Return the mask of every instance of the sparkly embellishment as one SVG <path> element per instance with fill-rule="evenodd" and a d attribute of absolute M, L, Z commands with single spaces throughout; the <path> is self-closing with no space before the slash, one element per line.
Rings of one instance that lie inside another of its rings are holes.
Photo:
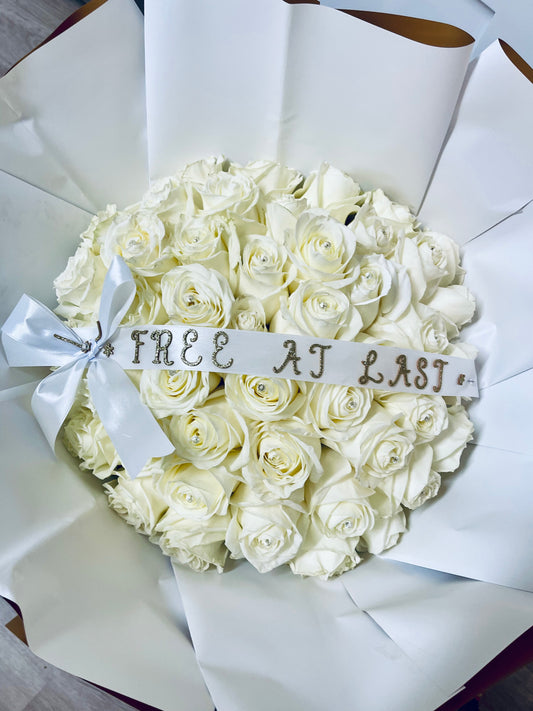
<path fill-rule="evenodd" d="M 262 263 L 266 263 L 268 262 L 268 258 L 267 256 L 263 254 L 260 259 L 260 260 Z"/>
<path fill-rule="evenodd" d="M 267 387 L 263 384 L 265 383 L 259 383 L 257 387 L 257 390 L 260 392 L 264 392 L 266 388 Z"/>
<path fill-rule="evenodd" d="M 391 463 L 396 464 L 400 461 L 398 456 L 394 455 L 391 458 Z"/>
<path fill-rule="evenodd" d="M 325 351 L 332 347 L 329 345 L 314 344 L 309 347 L 309 353 L 314 354 L 318 349 L 320 354 L 319 357 L 319 369 L 318 374 L 312 370 L 310 372 L 311 377 L 317 379 L 321 378 L 324 372 L 325 358 Z"/>
<path fill-rule="evenodd" d="M 266 536 L 261 539 L 261 544 L 266 547 L 268 548 L 269 547 L 272 545 L 272 539 L 268 536 Z"/>
<path fill-rule="evenodd" d="M 91 344 L 88 340 L 83 343 L 76 342 L 59 334 L 54 333 L 53 336 L 59 340 L 69 343 L 81 349 L 83 353 L 87 353 L 91 348 Z"/>
<path fill-rule="evenodd" d="M 348 410 L 352 410 L 355 409 L 357 404 L 355 400 L 351 399 L 347 404 L 347 408 Z"/>
<path fill-rule="evenodd" d="M 428 378 L 424 370 L 428 364 L 427 358 L 422 357 L 417 360 L 416 365 L 418 371 L 422 377 L 418 376 L 414 377 L 414 384 L 417 389 L 421 390 L 425 388 L 428 382 Z"/>
<path fill-rule="evenodd" d="M 186 365 L 194 367 L 200 364 L 203 359 L 204 358 L 200 355 L 196 361 L 191 361 L 186 358 L 186 353 L 192 346 L 191 344 L 196 342 L 198 339 L 198 332 L 194 329 L 188 329 L 183 336 L 184 347 L 181 352 L 181 359 Z"/>
<path fill-rule="evenodd" d="M 438 368 L 438 381 L 436 386 L 433 386 L 433 392 L 437 393 L 441 390 L 443 378 L 443 371 L 445 366 L 448 365 L 448 362 L 441 359 L 436 359 L 433 363 L 433 367 Z"/>
<path fill-rule="evenodd" d="M 358 380 L 359 384 L 366 385 L 370 381 L 380 384 L 383 381 L 384 377 L 382 373 L 378 371 L 376 379 L 368 374 L 369 367 L 375 363 L 378 358 L 378 353 L 374 350 L 370 350 L 367 355 L 367 359 L 361 362 L 365 369 L 364 373 Z"/>
<path fill-rule="evenodd" d="M 171 331 L 167 329 L 160 330 L 156 329 L 151 334 L 150 338 L 156 342 L 155 353 L 154 359 L 151 361 L 155 365 L 160 365 L 161 363 L 160 357 L 163 353 L 163 361 L 166 366 L 171 366 L 174 364 L 174 360 L 169 360 L 168 348 L 171 344 L 173 339 L 173 335 Z M 163 343 L 163 341 L 164 336 L 167 342 Z"/>
<path fill-rule="evenodd" d="M 319 304 L 319 308 L 323 310 L 326 310 L 328 306 L 327 302 L 323 301 L 320 301 Z"/>
<path fill-rule="evenodd" d="M 114 348 L 112 344 L 108 342 L 104 345 L 102 351 L 107 358 L 114 354 Z"/>
<path fill-rule="evenodd" d="M 191 438 L 192 443 L 194 444 L 198 444 L 200 441 L 200 437 L 198 434 L 194 434 Z"/>
<path fill-rule="evenodd" d="M 192 494 L 188 493 L 185 497 L 185 503 L 190 505 L 191 504 L 194 502 L 194 498 Z"/>
<path fill-rule="evenodd" d="M 429 423 L 431 420 L 431 416 L 428 414 L 426 414 L 424 418 L 423 417 L 422 422 L 427 423 Z"/>
<path fill-rule="evenodd" d="M 343 522 L 342 527 L 345 531 L 350 530 L 353 528 L 353 523 L 351 520 L 347 520 Z"/>
<path fill-rule="evenodd" d="M 331 243 L 330 241 L 326 241 L 325 243 L 324 241 L 323 247 L 327 250 L 329 250 L 331 247 Z"/>
<path fill-rule="evenodd" d="M 213 338 L 213 342 L 215 349 L 212 354 L 211 359 L 213 364 L 216 368 L 225 369 L 229 368 L 233 365 L 234 359 L 230 358 L 228 362 L 224 364 L 218 361 L 218 353 L 222 351 L 224 347 L 229 343 L 229 337 L 227 333 L 223 331 L 218 331 Z"/>
<path fill-rule="evenodd" d="M 188 294 L 185 299 L 185 301 L 186 305 L 191 306 L 195 304 L 196 303 L 196 299 L 190 294 Z"/>

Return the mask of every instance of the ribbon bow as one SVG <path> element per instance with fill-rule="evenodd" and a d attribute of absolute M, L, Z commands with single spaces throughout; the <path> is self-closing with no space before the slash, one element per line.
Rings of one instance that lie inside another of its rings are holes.
<path fill-rule="evenodd" d="M 74 402 L 81 378 L 86 368 L 90 395 L 97 412 L 129 476 L 135 477 L 150 458 L 170 454 L 174 448 L 145 404 L 141 402 L 138 391 L 118 363 L 109 358 L 113 350 L 111 340 L 134 298 L 136 289 L 131 273 L 123 259 L 115 256 L 105 277 L 99 310 L 98 333 L 94 339 L 84 341 L 75 331 L 64 324 L 50 309 L 31 297 L 23 295 L 2 328 L 2 342 L 10 366 L 60 366 L 38 384 L 32 398 L 33 412 L 50 445 L 54 449 L 58 433 Z"/>

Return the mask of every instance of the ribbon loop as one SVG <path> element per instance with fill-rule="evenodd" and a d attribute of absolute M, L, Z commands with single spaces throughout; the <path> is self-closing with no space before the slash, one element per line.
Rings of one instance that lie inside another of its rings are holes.
<path fill-rule="evenodd" d="M 97 332 L 92 340 L 83 340 L 76 332 L 61 321 L 49 308 L 24 294 L 2 327 L 2 340 L 9 366 L 60 366 L 56 370 L 39 383 L 32 397 L 32 410 L 53 450 L 58 433 L 74 402 L 83 373 L 87 368 L 89 390 L 97 412 L 128 474 L 133 478 L 139 473 L 149 459 L 171 453 L 174 448 L 147 407 L 141 402 L 138 391 L 119 365 L 106 357 L 109 353 L 110 341 L 134 299 L 136 289 L 130 270 L 122 259 L 116 256 L 111 263 L 103 285 Z"/>

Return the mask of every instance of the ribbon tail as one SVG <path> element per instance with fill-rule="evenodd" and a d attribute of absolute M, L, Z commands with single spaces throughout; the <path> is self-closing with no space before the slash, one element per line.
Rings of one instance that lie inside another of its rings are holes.
<path fill-rule="evenodd" d="M 80 381 L 87 364 L 86 359 L 78 359 L 54 371 L 38 384 L 33 394 L 31 403 L 33 412 L 51 448 L 55 451 L 55 443 L 60 429 L 74 402 Z"/>
<path fill-rule="evenodd" d="M 150 458 L 165 456 L 174 451 L 174 447 L 162 430 L 149 409 L 140 399 L 139 392 L 121 367 L 113 360 L 94 359 L 90 365 L 88 375 L 88 385 L 92 400 L 104 427 L 116 449 L 122 463 L 131 478 L 135 478 Z"/>

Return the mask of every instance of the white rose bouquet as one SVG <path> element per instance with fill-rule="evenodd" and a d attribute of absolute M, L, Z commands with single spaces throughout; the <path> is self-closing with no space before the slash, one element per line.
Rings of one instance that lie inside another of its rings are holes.
<path fill-rule="evenodd" d="M 104 326 L 96 360 L 70 345 L 71 353 L 95 372 L 116 365 L 135 397 L 132 412 L 104 389 L 111 426 L 83 384 L 63 434 L 90 470 L 82 471 L 60 445 L 54 458 L 30 412 L 34 388 L 60 373 L 6 365 L 1 348 L 0 586 L 21 608 L 33 651 L 61 668 L 164 710 L 319 711 L 334 706 L 379 711 L 433 711 L 533 622 L 531 555 L 532 445 L 527 426 L 533 385 L 531 350 L 523 345 L 531 301 L 531 189 L 533 92 L 529 81 L 496 42 L 469 66 L 471 37 L 454 28 L 370 13 L 354 17 L 321 5 L 287 4 L 279 0 L 146 0 L 145 23 L 131 0 L 99 0 L 83 6 L 92 13 L 17 66 L 1 82 L 2 322 L 25 293 L 56 309 L 52 281 L 66 266 L 92 216 L 99 213 L 58 288 L 66 291 L 44 344 L 69 348 L 52 337 L 67 320 L 84 339 L 95 340 L 105 282 L 120 252 L 131 269 L 132 299 L 117 329 L 129 343 L 129 364 L 121 365 Z M 478 311 L 463 337 L 477 347 L 481 398 L 469 407 L 476 438 L 455 476 L 444 476 L 455 467 L 470 429 L 454 389 L 440 388 L 434 362 L 467 355 L 456 334 L 468 312 L 457 250 L 441 231 L 457 240 Z M 130 414 L 142 405 L 169 446 L 131 467 L 126 453 L 146 440 L 140 419 Z M 263 373 L 213 367 L 211 350 L 198 351 L 207 329 L 231 339 L 216 355 L 223 365 L 244 355 L 270 364 Z M 316 379 L 322 354 L 326 373 L 336 375 L 332 353 L 364 351 L 344 364 L 367 368 L 368 383 Z M 413 348 L 421 354 L 388 372 L 368 354 L 383 349 L 395 357 Z M 221 152 L 240 162 L 242 169 L 205 160 L 170 178 L 178 167 Z M 117 443 L 115 405 L 137 435 Z M 272 373 L 285 340 L 298 345 L 284 370 Z M 131 365 L 132 331 L 147 331 L 138 342 L 141 367 Z M 307 180 L 274 163 L 245 164 L 257 156 L 300 168 Z M 323 233 L 331 259 L 313 245 L 313 232 Z M 357 177 L 361 185 L 324 164 L 323 159 Z M 304 342 L 333 347 L 309 354 Z"/>
<path fill-rule="evenodd" d="M 63 273 L 55 281 L 59 313 L 73 329 L 97 322 L 104 274 L 117 254 L 131 269 L 137 291 L 122 323 L 132 326 L 190 325 L 182 359 L 191 367 L 207 367 L 192 355 L 199 327 L 291 334 L 425 351 L 414 373 L 399 356 L 397 377 L 387 385 L 402 385 L 405 392 L 387 391 L 382 373 L 375 372 L 347 385 L 298 378 L 298 356 L 289 350 L 292 378 L 279 366 L 271 376 L 174 369 L 160 331 L 151 333 L 166 368 L 128 371 L 141 397 L 175 448 L 169 456 L 153 458 L 132 482 L 95 410 L 88 388 L 82 385 L 63 430 L 66 447 L 105 484 L 110 506 L 175 560 L 202 571 L 213 565 L 221 572 L 228 556 L 248 559 L 261 573 L 287 563 L 296 574 L 330 577 L 355 567 L 365 552 L 378 553 L 394 545 L 406 527 L 406 510 L 416 508 L 438 493 L 441 474 L 455 470 L 473 429 L 458 396 L 450 397 L 420 392 L 426 385 L 429 354 L 473 357 L 472 349 L 456 342 L 460 327 L 472 319 L 475 301 L 463 285 L 458 248 L 448 237 L 421 229 L 407 207 L 391 202 L 380 189 L 364 192 L 352 178 L 326 163 L 305 179 L 299 172 L 266 160 L 242 166 L 219 157 L 193 163 L 177 174 L 154 184 L 139 203 L 121 211 L 112 206 L 95 216 Z M 326 347 L 320 346 L 320 372 Z"/>

